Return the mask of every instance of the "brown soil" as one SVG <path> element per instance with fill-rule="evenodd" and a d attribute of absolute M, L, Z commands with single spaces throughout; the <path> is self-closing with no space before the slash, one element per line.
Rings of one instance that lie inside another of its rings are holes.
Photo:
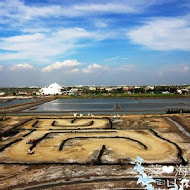
<path fill-rule="evenodd" d="M 3 137 L 3 141 L 0 141 L 0 147 L 1 147 L 19 138 L 23 139 L 13 144 L 0 153 L 0 189 L 13 189 L 30 186 L 36 189 L 71 189 L 69 190 L 77 189 L 124 188 L 129 187 L 133 189 L 141 187 L 136 184 L 137 180 L 134 177 L 136 174 L 130 162 L 135 160 L 136 156 L 141 156 L 145 163 L 166 164 L 180 164 L 180 159 L 178 156 L 178 150 L 175 144 L 177 144 L 182 151 L 182 155 L 186 160 L 190 160 L 190 143 L 187 137 L 179 131 L 177 127 L 166 119 L 164 115 L 126 115 L 117 120 L 112 120 L 113 123 L 112 130 L 109 126 L 109 120 L 100 116 L 96 118 L 86 117 L 75 120 L 72 124 L 73 117 L 65 116 L 45 116 L 33 119 L 21 125 L 19 125 L 31 118 L 31 116 L 18 116 L 10 117 L 9 120 L 2 122 L 5 130 L 8 125 L 20 132 L 13 136 Z M 189 115 L 171 115 L 171 118 L 177 118 L 179 122 L 186 130 L 190 128 L 188 123 L 189 119 Z M 33 148 L 34 154 L 29 155 L 28 150 L 33 144 L 25 144 L 31 139 L 39 139 L 48 133 L 50 133 Z M 96 165 L 103 144 L 105 149 L 100 158 L 101 164 Z M 67 140 L 63 146 L 63 150 L 59 151 L 59 147 L 64 140 Z M 26 136 L 22 137 L 35 128 L 37 130 Z M 157 177 L 169 176 L 161 172 Z M 93 124 L 89 126 L 85 125 L 93 120 Z M 118 178 L 125 178 L 125 180 L 116 181 Z M 59 126 L 52 126 L 53 121 Z M 156 136 L 151 130 L 152 130 L 160 136 Z M 49 163 L 49 165 L 39 164 L 40 163 Z M 28 165 L 24 163 L 33 163 L 33 165 Z M 125 165 L 116 165 L 121 162 Z M 145 166 L 145 168 L 152 167 L 149 165 Z M 172 177 L 175 173 L 168 175 Z M 100 180 L 105 178 L 107 181 Z M 79 163 L 76 165 L 71 163 Z M 111 180 L 106 178 L 114 178 Z M 148 149 L 146 151 L 145 145 Z M 108 163 L 111 165 L 104 165 Z"/>
<path fill-rule="evenodd" d="M 175 115 L 171 116 L 172 119 L 178 123 L 183 126 L 184 129 L 190 133 L 190 115 L 188 114 L 187 116 L 181 115 Z"/>

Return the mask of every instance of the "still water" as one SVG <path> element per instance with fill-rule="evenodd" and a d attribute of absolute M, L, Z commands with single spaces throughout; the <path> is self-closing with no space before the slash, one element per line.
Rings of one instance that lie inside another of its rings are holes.
<path fill-rule="evenodd" d="M 49 102 L 43 104 L 24 111 L 27 112 L 33 112 L 31 113 L 40 112 L 92 112 L 105 113 L 107 112 L 124 113 L 165 113 L 167 109 L 174 108 L 181 108 L 190 109 L 190 98 L 186 98 L 166 99 L 139 99 L 137 100 L 133 98 L 109 98 L 105 99 L 59 99 Z"/>
<path fill-rule="evenodd" d="M 25 103 L 30 102 L 34 100 L 33 98 L 29 99 L 21 99 L 11 100 L 8 102 L 2 102 L 5 100 L 1 99 L 0 100 L 0 107 L 14 105 L 22 103 Z"/>

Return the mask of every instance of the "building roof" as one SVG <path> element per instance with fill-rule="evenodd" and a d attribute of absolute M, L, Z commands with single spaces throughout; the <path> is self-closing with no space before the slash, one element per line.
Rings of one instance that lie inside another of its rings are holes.
<path fill-rule="evenodd" d="M 62 89 L 62 88 L 59 84 L 55 83 L 51 83 L 53 84 L 49 85 L 48 89 L 49 88 Z"/>
<path fill-rule="evenodd" d="M 54 83 L 52 84 L 47 87 L 42 88 L 40 91 L 42 95 L 52 95 L 61 94 L 61 91 L 62 87 L 56 83 Z"/>

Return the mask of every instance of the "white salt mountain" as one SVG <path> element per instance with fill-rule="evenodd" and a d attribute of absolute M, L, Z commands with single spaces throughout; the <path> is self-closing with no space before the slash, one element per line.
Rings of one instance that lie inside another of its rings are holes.
<path fill-rule="evenodd" d="M 52 84 L 47 87 L 42 88 L 40 91 L 41 95 L 58 95 L 63 93 L 61 91 L 62 87 L 56 83 L 54 83 Z"/>

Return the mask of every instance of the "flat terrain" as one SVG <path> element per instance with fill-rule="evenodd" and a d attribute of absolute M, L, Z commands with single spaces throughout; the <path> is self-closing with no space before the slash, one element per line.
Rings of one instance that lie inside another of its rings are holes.
<path fill-rule="evenodd" d="M 190 115 L 186 114 L 182 115 L 177 115 L 124 115 L 114 120 L 111 116 L 81 117 L 74 118 L 70 116 L 41 116 L 36 117 L 26 116 L 11 116 L 6 120 L 0 122 L 2 134 L 2 138 L 0 142 L 0 189 L 14 189 L 22 187 L 31 186 L 37 189 L 45 189 L 50 188 L 57 189 L 61 186 L 67 185 L 67 189 L 76 189 L 76 185 L 82 189 L 88 187 L 93 190 L 95 186 L 105 188 L 111 188 L 138 187 L 134 178 L 135 174 L 133 163 L 138 155 L 144 159 L 143 163 L 145 168 L 151 168 L 153 163 L 161 168 L 164 165 L 173 165 L 177 166 L 182 165 L 189 168 L 190 150 L 190 142 L 188 134 L 190 127 Z M 178 126 L 173 121 L 178 122 L 179 125 L 184 128 L 185 132 L 182 132 Z M 109 178 L 113 178 L 111 183 L 109 183 Z M 171 172 L 170 177 L 176 174 Z M 160 176 L 164 176 L 161 171 Z M 168 173 L 164 175 L 168 178 Z M 101 181 L 102 177 L 106 180 Z M 120 177 L 120 182 L 117 181 Z"/>

